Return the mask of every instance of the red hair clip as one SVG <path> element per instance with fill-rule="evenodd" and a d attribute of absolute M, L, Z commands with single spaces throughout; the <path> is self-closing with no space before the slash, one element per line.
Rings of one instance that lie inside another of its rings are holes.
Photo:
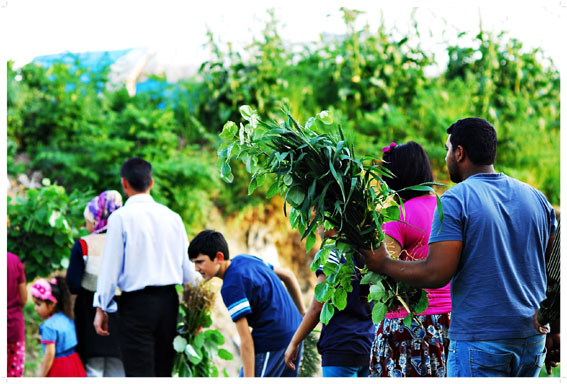
<path fill-rule="evenodd" d="M 382 148 L 383 153 L 387 153 L 388 152 L 392 149 L 396 147 L 398 145 L 394 142 L 391 142 L 390 145 Z"/>

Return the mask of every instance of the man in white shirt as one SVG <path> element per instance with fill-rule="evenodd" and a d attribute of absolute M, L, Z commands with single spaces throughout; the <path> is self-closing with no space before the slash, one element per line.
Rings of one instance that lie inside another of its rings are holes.
<path fill-rule="evenodd" d="M 162 204 L 157 204 L 149 194 L 154 182 L 151 164 L 141 158 L 133 158 L 126 161 L 121 167 L 121 182 L 127 201 L 123 208 L 115 211 L 109 218 L 105 243 L 93 306 L 97 308 L 94 324 L 97 333 L 104 336 L 112 332 L 119 332 L 120 345 L 126 376 L 171 376 L 174 354 L 172 342 L 175 336 L 179 301 L 175 285 L 185 283 L 196 283 L 194 268 L 187 255 L 188 239 L 181 217 Z M 107 312 L 114 312 L 119 308 L 113 299 L 117 286 L 122 290 L 119 312 L 121 319 L 120 329 L 109 330 Z"/>

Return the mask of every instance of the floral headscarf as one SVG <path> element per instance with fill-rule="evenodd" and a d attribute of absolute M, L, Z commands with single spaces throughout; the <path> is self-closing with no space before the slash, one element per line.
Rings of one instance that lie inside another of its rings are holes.
<path fill-rule="evenodd" d="M 114 190 L 109 190 L 102 193 L 90 201 L 85 208 L 84 212 L 84 216 L 87 221 L 94 223 L 94 229 L 93 233 L 99 233 L 106 230 L 109 215 L 122 206 L 122 197 L 118 191 Z"/>

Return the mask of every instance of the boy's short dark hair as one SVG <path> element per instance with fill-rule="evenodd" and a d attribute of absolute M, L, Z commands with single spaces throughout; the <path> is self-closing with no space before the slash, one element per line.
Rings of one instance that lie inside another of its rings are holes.
<path fill-rule="evenodd" d="M 130 158 L 122 164 L 120 175 L 127 180 L 131 187 L 137 192 L 145 192 L 150 188 L 152 177 L 152 167 L 150 163 L 140 158 Z"/>
<path fill-rule="evenodd" d="M 407 187 L 433 181 L 433 176 L 429 158 L 421 145 L 411 140 L 410 142 L 393 147 L 383 155 L 383 166 L 392 172 L 396 176 L 391 178 L 387 176 L 383 178 L 389 188 L 397 191 Z M 427 194 L 429 192 L 407 190 L 398 193 L 402 200 L 406 201 L 412 198 Z"/>
<path fill-rule="evenodd" d="M 201 254 L 207 255 L 212 261 L 216 256 L 217 252 L 222 252 L 224 256 L 224 260 L 229 260 L 229 252 L 227 242 L 222 234 L 213 230 L 203 230 L 192 239 L 189 245 L 188 252 L 190 260 L 197 258 Z"/>
<path fill-rule="evenodd" d="M 490 165 L 494 164 L 497 150 L 497 135 L 493 126 L 487 121 L 481 118 L 467 118 L 459 120 L 453 124 L 447 129 L 447 133 L 451 135 L 450 142 L 454 151 L 459 145 L 463 148 L 473 164 L 478 165 Z"/>

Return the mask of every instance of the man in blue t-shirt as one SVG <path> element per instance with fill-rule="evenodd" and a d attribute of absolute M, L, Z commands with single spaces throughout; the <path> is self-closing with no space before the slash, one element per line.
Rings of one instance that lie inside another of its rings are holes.
<path fill-rule="evenodd" d="M 240 348 L 243 365 L 240 376 L 251 377 L 296 377 L 298 372 L 286 367 L 284 357 L 285 349 L 302 319 L 305 310 L 298 282 L 293 273 L 286 269 L 270 265 L 255 256 L 239 255 L 230 260 L 228 246 L 222 234 L 211 230 L 204 230 L 191 240 L 188 251 L 189 257 L 195 265 L 195 269 L 207 281 L 214 277 L 218 277 L 223 280 L 221 295 L 240 336 L 241 344 Z M 294 363 L 299 364 L 301 352 Z"/>
<path fill-rule="evenodd" d="M 449 334 L 450 343 L 447 367 L 448 376 L 537 376 L 545 358 L 545 336 L 534 330 L 532 317 L 545 295 L 546 283 L 545 262 L 553 240 L 556 222 L 554 210 L 541 192 L 526 184 L 495 171 L 493 165 L 496 153 L 497 139 L 495 130 L 487 121 L 479 118 L 466 118 L 458 121 L 448 128 L 446 164 L 453 182 L 458 183 L 441 197 L 444 218 L 441 223 L 439 212 L 434 217 L 427 260 L 413 262 L 406 262 L 389 258 L 383 246 L 375 251 L 363 250 L 369 270 L 388 275 L 412 285 L 427 288 L 441 287 L 451 281 L 452 313 Z"/>

